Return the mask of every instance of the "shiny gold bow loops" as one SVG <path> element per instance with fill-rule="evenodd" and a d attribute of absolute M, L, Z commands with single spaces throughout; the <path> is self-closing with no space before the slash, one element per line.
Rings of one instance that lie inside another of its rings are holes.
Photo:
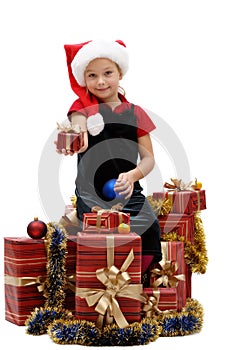
<path fill-rule="evenodd" d="M 120 328 L 124 328 L 129 325 L 119 306 L 119 304 L 116 297 L 122 297 L 129 298 L 144 302 L 145 298 L 141 295 L 142 291 L 142 284 L 130 284 L 131 279 L 127 271 L 126 271 L 134 259 L 133 249 L 132 248 L 119 271 L 119 269 L 114 266 L 114 236 L 106 236 L 107 244 L 107 267 L 96 270 L 96 276 L 99 281 L 103 283 L 106 289 L 77 288 L 76 295 L 86 299 L 88 306 L 92 306 L 96 304 L 95 310 L 99 313 L 96 324 L 98 328 L 102 328 L 103 324 L 111 324 L 114 319 Z M 106 319 L 104 320 L 105 315 Z"/>
<path fill-rule="evenodd" d="M 70 120 L 65 120 L 64 122 L 60 123 L 57 122 L 57 129 L 61 131 L 61 132 L 70 133 L 75 133 L 79 134 L 80 132 L 80 126 L 77 124 L 73 125 L 68 121 Z"/>
<path fill-rule="evenodd" d="M 152 269 L 151 273 L 151 277 L 154 277 L 161 276 L 153 282 L 153 287 L 158 288 L 161 284 L 165 287 L 177 287 L 179 281 L 185 281 L 185 275 L 183 274 L 175 275 L 175 273 L 178 269 L 178 263 L 175 261 L 167 261 L 163 260 L 159 263 L 159 267 L 157 268 Z"/>

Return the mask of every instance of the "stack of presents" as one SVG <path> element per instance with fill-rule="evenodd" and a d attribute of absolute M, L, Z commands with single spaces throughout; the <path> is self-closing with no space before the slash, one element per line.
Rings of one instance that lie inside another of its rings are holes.
<path fill-rule="evenodd" d="M 192 274 L 195 270 L 192 265 L 192 260 L 187 253 L 196 245 L 196 220 L 202 210 L 206 209 L 205 190 L 194 188 L 181 188 L 182 182 L 173 181 L 173 185 L 167 187 L 165 191 L 155 193 L 147 198 L 158 216 L 161 229 L 161 242 L 163 257 L 161 262 L 152 265 L 149 285 L 143 287 L 141 283 L 141 237 L 131 230 L 130 215 L 116 209 L 106 210 L 99 209 L 93 213 L 84 214 L 83 229 L 77 233 L 77 222 L 71 222 L 76 213 L 75 203 L 66 207 L 64 215 L 58 224 L 67 231 L 71 226 L 71 233 L 67 237 L 67 252 L 65 266 L 67 281 L 65 288 L 65 298 L 63 307 L 71 312 L 77 320 L 84 320 L 94 322 L 99 328 L 107 323 L 112 322 L 123 328 L 134 322 L 139 322 L 148 315 L 166 312 L 181 311 L 185 306 L 188 299 L 192 297 Z M 43 306 L 47 297 L 43 292 L 45 283 L 47 283 L 47 270 L 48 258 L 45 238 L 37 239 L 26 237 L 4 237 L 5 279 L 5 316 L 6 320 L 22 327 L 33 310 Z M 119 233 L 118 228 L 121 222 L 130 225 L 130 233 Z M 73 233 L 75 226 L 75 236 Z"/>

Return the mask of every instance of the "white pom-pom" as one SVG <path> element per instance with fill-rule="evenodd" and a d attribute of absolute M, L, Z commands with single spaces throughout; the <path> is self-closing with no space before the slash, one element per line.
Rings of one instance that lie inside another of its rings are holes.
<path fill-rule="evenodd" d="M 93 136 L 95 136 L 99 134 L 104 128 L 104 123 L 103 116 L 99 113 L 95 113 L 97 114 L 92 115 L 87 118 L 87 128 L 89 133 Z"/>

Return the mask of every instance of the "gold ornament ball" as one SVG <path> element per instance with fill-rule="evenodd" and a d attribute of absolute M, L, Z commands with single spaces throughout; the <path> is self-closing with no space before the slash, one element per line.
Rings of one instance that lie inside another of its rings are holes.
<path fill-rule="evenodd" d="M 126 234 L 130 233 L 130 225 L 123 223 L 121 223 L 118 227 L 118 232 L 121 234 Z"/>

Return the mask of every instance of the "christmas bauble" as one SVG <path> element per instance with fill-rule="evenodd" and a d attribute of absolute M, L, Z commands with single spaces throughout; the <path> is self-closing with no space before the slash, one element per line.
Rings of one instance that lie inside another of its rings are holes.
<path fill-rule="evenodd" d="M 118 232 L 121 234 L 128 234 L 130 231 L 130 225 L 123 223 L 121 223 L 118 227 Z"/>
<path fill-rule="evenodd" d="M 116 179 L 111 179 L 107 181 L 104 185 L 102 191 L 103 195 L 107 198 L 105 199 L 112 200 L 116 198 L 120 198 L 124 197 L 118 194 L 118 193 L 114 191 L 114 186 L 116 182 Z"/>
<path fill-rule="evenodd" d="M 30 222 L 28 226 L 27 227 L 27 232 L 30 237 L 34 239 L 40 239 L 45 236 L 47 232 L 47 228 L 46 224 L 42 221 L 38 220 L 37 216 L 36 218 L 35 216 L 34 221 Z"/>

